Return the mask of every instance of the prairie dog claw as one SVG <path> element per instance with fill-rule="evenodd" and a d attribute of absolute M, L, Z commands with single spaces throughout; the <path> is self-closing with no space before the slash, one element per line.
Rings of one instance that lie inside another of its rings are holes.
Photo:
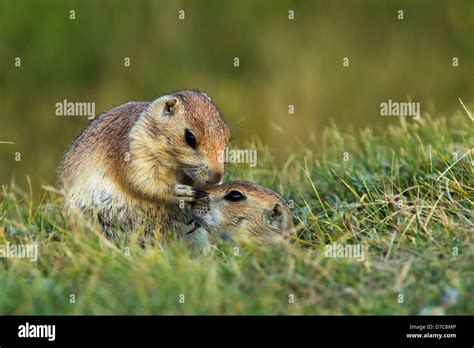
<path fill-rule="evenodd" d="M 173 195 L 180 200 L 184 201 L 185 202 L 191 202 L 195 199 L 198 199 L 206 196 L 209 194 L 206 192 L 198 189 L 194 189 L 193 187 L 186 185 L 178 184 L 173 187 Z"/>

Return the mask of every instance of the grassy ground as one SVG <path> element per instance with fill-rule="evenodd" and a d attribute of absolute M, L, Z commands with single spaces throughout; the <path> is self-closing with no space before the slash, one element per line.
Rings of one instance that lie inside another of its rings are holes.
<path fill-rule="evenodd" d="M 375 137 L 370 130 L 345 135 L 335 128 L 327 129 L 322 137 L 286 155 L 273 153 L 258 143 L 258 170 L 231 166 L 227 179 L 247 179 L 273 188 L 295 201 L 294 213 L 298 236 L 290 243 L 271 249 L 248 245 L 240 245 L 240 255 L 228 244 L 219 244 L 209 255 L 199 256 L 189 251 L 177 240 L 170 239 L 164 246 L 140 248 L 133 243 L 116 249 L 106 247 L 100 234 L 69 230 L 61 206 L 61 198 L 49 190 L 44 190 L 42 200 L 31 199 L 33 193 L 23 193 L 13 185 L 2 189 L 0 205 L 0 244 L 39 243 L 39 258 L 37 262 L 16 258 L 0 259 L 0 314 L 410 314 L 427 313 L 474 314 L 474 247 L 473 243 L 474 217 L 473 133 L 471 120 L 460 112 L 448 119 L 423 117 L 419 120 L 407 119 L 388 129 L 383 137 Z M 364 260 L 325 258 L 324 244 L 334 242 L 364 245 L 369 250 Z M 275 157 L 287 159 L 282 164 Z"/>

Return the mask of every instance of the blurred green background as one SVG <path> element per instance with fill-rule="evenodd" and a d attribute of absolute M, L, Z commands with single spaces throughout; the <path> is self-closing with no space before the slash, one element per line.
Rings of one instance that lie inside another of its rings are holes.
<path fill-rule="evenodd" d="M 379 132 L 398 119 L 379 116 L 379 104 L 386 100 L 404 101 L 408 98 L 421 103 L 421 111 L 450 116 L 459 106 L 458 97 L 472 108 L 474 86 L 473 81 L 474 1 L 224 1 L 179 1 L 143 0 L 87 1 L 0 0 L 0 141 L 13 141 L 14 145 L 0 143 L 0 184 L 8 184 L 13 177 L 20 186 L 25 185 L 28 173 L 36 187 L 43 183 L 54 184 L 55 168 L 68 145 L 87 123 L 87 117 L 59 117 L 55 115 L 55 104 L 64 100 L 95 102 L 97 114 L 119 104 L 134 100 L 150 100 L 165 92 L 187 88 L 196 88 L 208 94 L 217 105 L 230 125 L 239 130 L 234 147 L 258 136 L 271 147 L 291 149 L 321 134 L 322 129 L 332 120 L 342 129 L 370 126 Z M 344 68 L 342 64 L 343 57 L 350 57 L 350 67 Z M 452 57 L 459 57 L 459 68 L 452 67 Z M 295 10 L 295 20 L 288 20 L 288 10 Z M 397 19 L 398 9 L 404 10 L 404 20 Z M 185 10 L 185 20 L 178 20 L 179 10 Z M 124 57 L 130 57 L 131 67 L 124 67 Z M 295 114 L 288 115 L 289 104 L 295 105 Z M 69 19 L 69 10 L 75 10 L 76 20 Z M 15 67 L 15 57 L 21 57 L 21 67 Z M 240 67 L 234 67 L 234 57 L 240 57 Z M 21 152 L 21 161 L 15 161 L 15 152 Z"/>

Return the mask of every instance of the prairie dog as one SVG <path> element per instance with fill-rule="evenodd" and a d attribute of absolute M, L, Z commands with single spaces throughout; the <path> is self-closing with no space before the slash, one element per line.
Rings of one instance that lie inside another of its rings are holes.
<path fill-rule="evenodd" d="M 199 227 L 203 228 L 212 235 L 216 235 L 234 240 L 251 236 L 262 242 L 276 244 L 283 238 L 288 236 L 293 226 L 291 213 L 287 204 L 281 195 L 267 188 L 247 182 L 236 181 L 215 186 L 206 190 L 206 194 L 202 194 L 191 203 L 191 211 L 196 223 L 191 232 Z"/>
<path fill-rule="evenodd" d="M 230 139 L 230 131 L 216 107 L 206 95 L 196 91 L 185 90 L 161 96 L 150 102 L 129 102 L 102 113 L 92 120 L 69 147 L 59 167 L 59 183 L 65 194 L 66 207 L 79 209 L 87 215 L 96 215 L 104 230 L 132 231 L 140 228 L 150 232 L 156 228 L 167 230 L 173 229 L 181 234 L 187 230 L 190 217 L 180 205 L 180 201 L 187 202 L 196 197 L 197 188 L 206 188 L 219 182 L 223 175 L 224 167 L 221 154 Z"/>

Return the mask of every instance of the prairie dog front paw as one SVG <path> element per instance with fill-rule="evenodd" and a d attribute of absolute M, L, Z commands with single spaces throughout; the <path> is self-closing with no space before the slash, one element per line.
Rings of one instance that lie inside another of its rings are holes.
<path fill-rule="evenodd" d="M 177 184 L 173 186 L 173 195 L 179 202 L 183 202 L 188 203 L 192 202 L 196 199 L 198 199 L 208 195 L 208 193 L 204 191 L 197 189 L 194 188 L 190 186 L 181 184 Z"/>

